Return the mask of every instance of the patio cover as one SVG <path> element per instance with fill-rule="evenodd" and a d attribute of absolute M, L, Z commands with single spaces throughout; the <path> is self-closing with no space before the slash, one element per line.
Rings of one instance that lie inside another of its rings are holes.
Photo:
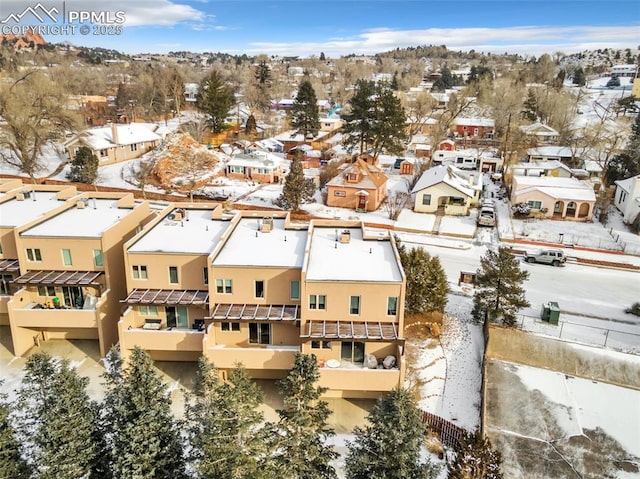
<path fill-rule="evenodd" d="M 366 322 L 340 321 L 310 321 L 307 322 L 301 335 L 302 338 L 321 339 L 356 339 L 379 340 L 393 340 L 402 339 L 398 337 L 398 323 Z"/>
<path fill-rule="evenodd" d="M 105 273 L 98 271 L 30 271 L 14 280 L 14 284 L 25 285 L 38 285 L 53 286 L 57 285 L 74 286 L 102 286 L 96 281 L 98 277 Z"/>
<path fill-rule="evenodd" d="M 164 304 L 173 305 L 208 305 L 209 291 L 191 290 L 172 290 L 150 289 L 135 289 L 120 303 L 135 304 L 149 304 L 160 305 Z"/>
<path fill-rule="evenodd" d="M 263 305 L 251 304 L 218 304 L 215 309 L 212 316 L 204 319 L 210 319 L 226 321 L 237 320 L 254 320 L 277 321 L 283 320 L 288 321 L 294 321 L 299 319 L 299 305 L 283 305 L 267 304 Z"/>

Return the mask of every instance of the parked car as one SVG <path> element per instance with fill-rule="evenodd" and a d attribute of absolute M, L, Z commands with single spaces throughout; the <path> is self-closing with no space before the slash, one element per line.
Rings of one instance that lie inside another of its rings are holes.
<path fill-rule="evenodd" d="M 485 226 L 494 227 L 496 224 L 496 219 L 495 208 L 492 206 L 482 206 L 478 212 L 477 223 L 478 226 Z"/>
<path fill-rule="evenodd" d="M 546 264 L 554 266 L 559 266 L 563 265 L 566 261 L 566 257 L 563 251 L 555 249 L 546 249 L 535 252 L 526 252 L 524 255 L 524 260 L 529 263 L 539 263 Z"/>
<path fill-rule="evenodd" d="M 404 158 L 396 158 L 393 168 L 396 169 L 400 169 L 401 165 L 401 164 L 404 160 Z"/>

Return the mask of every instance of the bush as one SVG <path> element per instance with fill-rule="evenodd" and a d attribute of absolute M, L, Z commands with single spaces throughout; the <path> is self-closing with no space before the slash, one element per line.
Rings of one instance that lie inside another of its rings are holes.
<path fill-rule="evenodd" d="M 626 313 L 635 314 L 633 315 L 640 316 L 640 302 L 634 302 L 631 307 L 625 310 Z"/>

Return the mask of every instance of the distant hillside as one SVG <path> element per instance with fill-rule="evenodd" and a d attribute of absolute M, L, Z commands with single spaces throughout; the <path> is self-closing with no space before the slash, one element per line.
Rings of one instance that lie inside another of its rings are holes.
<path fill-rule="evenodd" d="M 27 34 L 20 36 L 11 34 L 7 35 L 0 35 L 0 45 L 11 47 L 15 50 L 28 49 L 36 49 L 39 47 L 47 45 L 47 43 L 41 35 L 37 33 L 27 32 Z"/>

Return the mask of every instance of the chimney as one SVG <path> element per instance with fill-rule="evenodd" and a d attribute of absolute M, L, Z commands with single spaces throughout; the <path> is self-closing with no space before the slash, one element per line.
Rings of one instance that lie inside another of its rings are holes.
<path fill-rule="evenodd" d="M 78 209 L 84 209 L 86 205 L 84 200 L 79 200 L 76 205 Z"/>
<path fill-rule="evenodd" d="M 261 228 L 261 232 L 266 233 L 270 232 L 273 228 L 273 218 L 271 217 L 264 217 L 263 219 Z"/>
<path fill-rule="evenodd" d="M 340 235 L 340 243 L 345 243 L 343 244 L 350 243 L 350 231 L 348 230 L 343 230 Z"/>
<path fill-rule="evenodd" d="M 112 122 L 111 125 L 112 142 L 117 145 L 119 142 L 117 129 L 117 125 L 116 124 Z"/>

